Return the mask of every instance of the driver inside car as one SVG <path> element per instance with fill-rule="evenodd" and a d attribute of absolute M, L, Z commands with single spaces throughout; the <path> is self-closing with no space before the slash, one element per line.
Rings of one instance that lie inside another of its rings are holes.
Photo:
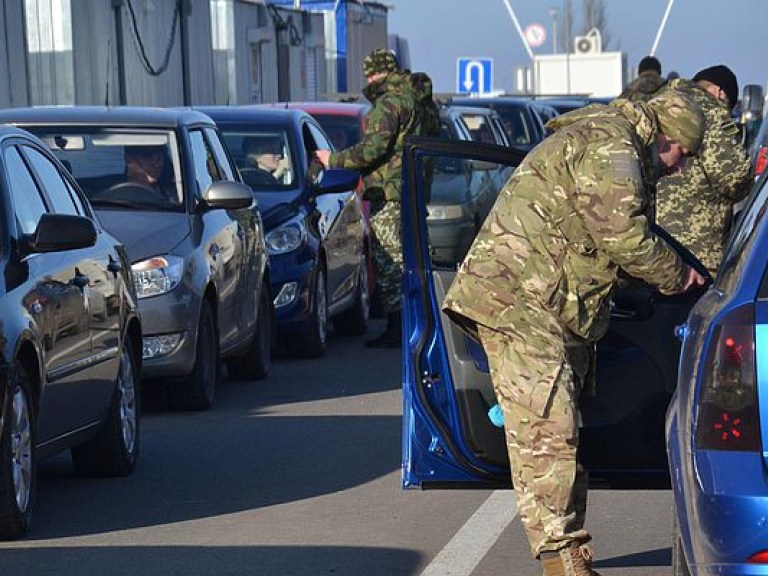
<path fill-rule="evenodd" d="M 126 181 L 151 189 L 157 193 L 160 198 L 174 202 L 178 201 L 172 174 L 172 168 L 167 160 L 167 154 L 164 146 L 129 146 L 124 148 L 125 171 Z"/>

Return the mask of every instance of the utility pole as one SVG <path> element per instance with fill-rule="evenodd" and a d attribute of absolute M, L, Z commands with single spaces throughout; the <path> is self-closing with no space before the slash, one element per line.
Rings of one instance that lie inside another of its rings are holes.
<path fill-rule="evenodd" d="M 670 12 L 673 4 L 674 4 L 674 0 L 668 0 L 668 3 L 652 47 L 649 55 L 654 56 L 659 42 L 667 21 Z"/>
<path fill-rule="evenodd" d="M 557 33 L 557 24 L 558 10 L 554 7 L 550 9 L 549 14 L 552 20 L 552 54 L 557 54 L 557 40 L 558 42 Z"/>

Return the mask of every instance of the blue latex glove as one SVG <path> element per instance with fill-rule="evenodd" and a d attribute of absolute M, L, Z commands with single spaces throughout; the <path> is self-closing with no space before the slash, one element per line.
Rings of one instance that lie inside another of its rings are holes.
<path fill-rule="evenodd" d="M 490 408 L 488 412 L 488 416 L 493 425 L 499 428 L 503 428 L 504 422 L 503 413 L 499 404 L 496 404 Z"/>

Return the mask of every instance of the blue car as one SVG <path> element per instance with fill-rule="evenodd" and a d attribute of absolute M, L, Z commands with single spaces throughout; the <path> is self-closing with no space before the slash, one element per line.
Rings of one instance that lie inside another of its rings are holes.
<path fill-rule="evenodd" d="M 675 508 L 675 531 L 673 549 L 673 574 L 678 576 L 712 574 L 745 575 L 768 575 L 768 408 L 764 397 L 768 389 L 768 223 L 764 217 L 768 203 L 768 181 L 765 176 L 758 181 L 732 232 L 716 282 L 694 307 L 688 320 L 678 331 L 683 341 L 678 386 L 667 415 L 667 445 Z"/>
<path fill-rule="evenodd" d="M 370 254 L 368 230 L 360 198 L 356 192 L 359 176 L 358 172 L 336 169 L 322 170 L 313 154 L 317 149 L 333 150 L 333 146 L 317 121 L 304 111 L 296 109 L 272 109 L 253 106 L 229 107 L 198 107 L 216 122 L 245 182 L 253 189 L 263 217 L 266 244 L 270 262 L 270 282 L 278 337 L 290 355 L 305 357 L 319 357 L 325 352 L 327 337 L 327 322 L 331 321 L 336 332 L 345 335 L 357 335 L 366 333 L 370 306 L 368 275 Z"/>
<path fill-rule="evenodd" d="M 450 191 L 442 185 L 457 162 L 469 170 L 486 171 L 492 166 L 517 167 L 524 153 L 508 147 L 453 140 L 420 138 L 408 140 L 404 155 L 404 188 L 402 198 L 404 263 L 403 348 L 403 487 L 510 486 L 509 465 L 503 430 L 494 426 L 487 413 L 496 403 L 482 346 L 468 337 L 441 312 L 440 305 L 465 251 L 463 246 L 436 252 L 434 228 L 430 224 L 428 200 L 439 192 L 446 211 L 450 211 Z M 693 304 L 703 292 L 665 297 L 646 284 L 626 278 L 614 299 L 612 327 L 598 347 L 597 396 L 582 398 L 581 460 L 594 476 L 615 482 L 665 482 L 668 476 L 664 436 L 665 414 L 676 383 L 680 345 L 673 328 L 684 323 Z M 671 238 L 667 240 L 692 265 L 703 272 L 701 265 Z M 464 192 L 459 186 L 451 186 L 455 205 L 462 204 Z M 430 178 L 424 178 L 425 170 L 432 168 Z"/>

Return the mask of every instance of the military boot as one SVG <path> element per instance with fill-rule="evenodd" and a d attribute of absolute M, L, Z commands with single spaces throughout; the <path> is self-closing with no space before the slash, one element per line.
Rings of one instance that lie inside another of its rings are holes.
<path fill-rule="evenodd" d="M 600 576 L 598 572 L 592 570 L 592 555 L 590 549 L 585 545 L 580 545 L 576 542 L 556 552 L 545 552 L 540 555 L 540 560 L 544 569 L 543 576 Z"/>
<path fill-rule="evenodd" d="M 371 348 L 395 348 L 401 346 L 402 330 L 401 312 L 395 312 L 388 315 L 386 330 L 380 336 L 365 341 L 365 346 Z"/>

